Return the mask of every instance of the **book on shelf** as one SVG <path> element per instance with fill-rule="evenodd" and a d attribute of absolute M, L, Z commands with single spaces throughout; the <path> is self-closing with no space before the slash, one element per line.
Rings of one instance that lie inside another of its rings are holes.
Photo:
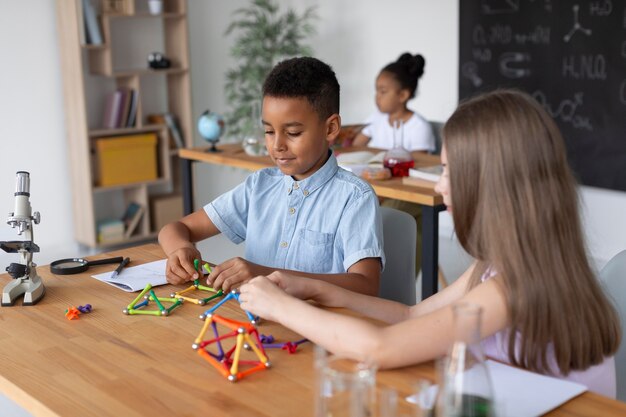
<path fill-rule="evenodd" d="M 103 116 L 102 127 L 106 129 L 113 129 L 117 127 L 120 116 L 121 110 L 122 105 L 123 95 L 122 91 L 116 89 L 116 91 L 108 93 L 106 97 Z"/>
<path fill-rule="evenodd" d="M 150 123 L 164 125 L 168 126 L 170 141 L 170 148 L 185 148 L 185 144 L 181 131 L 176 118 L 172 113 L 165 112 L 167 113 L 155 114 L 149 114 L 147 117 L 147 121 Z"/>
<path fill-rule="evenodd" d="M 137 101 L 137 95 L 135 89 L 120 88 L 115 91 L 108 94 L 107 95 L 105 102 L 102 126 L 106 129 L 113 129 L 118 128 L 133 127 L 135 124 Z"/>
<path fill-rule="evenodd" d="M 100 220 L 97 224 L 97 239 L 99 243 L 107 243 L 119 241 L 123 240 L 124 236 L 124 224 L 122 220 L 118 219 L 106 219 Z"/>
<path fill-rule="evenodd" d="M 120 110 L 116 124 L 116 128 L 125 128 L 128 121 L 128 118 L 132 96 L 132 90 L 124 88 L 117 89 L 122 92 L 122 97 L 120 106 Z"/>
<path fill-rule="evenodd" d="M 127 128 L 135 126 L 137 109 L 138 95 L 137 91 L 131 88 L 130 92 L 131 96 L 130 99 L 130 103 L 127 120 L 125 126 Z"/>
<path fill-rule="evenodd" d="M 131 202 L 128 206 L 121 220 L 124 225 L 124 237 L 127 238 L 131 237 L 135 230 L 136 230 L 140 220 L 145 210 L 144 207 L 137 203 Z"/>
<path fill-rule="evenodd" d="M 409 168 L 409 177 L 422 179 L 434 182 L 438 182 L 443 172 L 443 165 L 435 165 L 433 166 L 422 167 L 414 168 Z"/>
<path fill-rule="evenodd" d="M 88 44 L 97 45 L 103 45 L 102 32 L 99 23 L 97 14 L 97 10 L 96 5 L 93 0 L 82 0 L 84 23 L 85 21 L 85 28 L 86 40 Z"/>
<path fill-rule="evenodd" d="M 76 10 L 78 21 L 79 41 L 81 45 L 87 44 L 86 33 L 85 21 L 84 19 L 83 4 L 82 0 L 75 2 Z"/>
<path fill-rule="evenodd" d="M 178 148 L 185 148 L 184 140 L 179 126 L 175 116 L 171 113 L 164 113 L 163 116 L 164 120 L 170 131 L 171 136 L 174 142 Z"/>

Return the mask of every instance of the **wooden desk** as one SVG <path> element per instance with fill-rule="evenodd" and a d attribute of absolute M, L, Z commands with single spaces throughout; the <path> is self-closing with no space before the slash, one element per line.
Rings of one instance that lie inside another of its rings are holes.
<path fill-rule="evenodd" d="M 438 213 L 445 209 L 442 198 L 432 189 L 409 186 L 402 184 L 400 177 L 384 181 L 371 181 L 370 183 L 378 196 L 412 202 L 420 204 L 422 208 L 422 300 L 437 292 L 438 258 Z M 239 144 L 226 144 L 219 147 L 222 152 L 214 153 L 206 152 L 206 148 L 180 149 L 179 154 L 181 161 L 184 207 L 184 213 L 189 215 L 193 210 L 193 187 L 192 162 L 201 162 L 230 166 L 254 171 L 264 168 L 275 166 L 269 156 L 260 157 L 247 155 Z M 440 163 L 439 156 L 423 154 L 416 162 L 416 166 L 430 166 Z M 368 149 L 366 148 L 344 148 L 341 152 Z"/>
<path fill-rule="evenodd" d="M 35 416 L 111 416 L 140 417 L 153 415 L 174 416 L 196 416 L 200 415 L 277 417 L 312 416 L 314 399 L 313 347 L 310 343 L 301 344 L 296 354 L 290 355 L 283 350 L 267 349 L 273 368 L 250 375 L 236 383 L 229 382 L 192 350 L 191 345 L 203 323 L 197 316 L 207 308 L 188 303 L 176 310 L 169 317 L 127 316 L 121 310 L 138 294 L 124 292 L 90 277 L 90 275 L 111 270 L 112 266 L 102 265 L 78 275 L 57 276 L 50 273 L 48 266 L 37 268 L 46 286 L 47 294 L 35 307 L 18 306 L 0 308 L 0 391 Z M 626 404 L 586 392 L 552 412 L 550 416 L 617 416 L 626 414 Z M 433 365 L 429 363 L 391 371 L 380 371 L 377 377 L 378 385 L 395 387 L 402 399 L 411 393 L 412 385 L 418 378 L 433 379 Z M 114 256 L 129 256 L 135 265 L 163 258 L 164 254 L 158 245 L 152 244 L 91 257 L 96 259 Z M 301 338 L 296 334 L 274 323 L 262 322 L 259 333 L 274 335 L 278 341 L 291 341 Z M 94 310 L 77 320 L 67 321 L 63 312 L 68 306 L 92 303 Z M 218 311 L 219 315 L 243 321 L 246 317 L 234 302 L 227 302 Z M 155 288 L 156 295 L 167 295 L 178 287 L 168 285 Z M 0 286 L 11 280 L 6 273 L 0 276 Z"/>

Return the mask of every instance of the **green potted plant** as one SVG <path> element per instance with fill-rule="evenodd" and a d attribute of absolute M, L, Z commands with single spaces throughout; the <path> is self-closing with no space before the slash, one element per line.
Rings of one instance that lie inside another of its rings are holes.
<path fill-rule="evenodd" d="M 284 59 L 295 56 L 312 55 L 312 48 L 302 43 L 315 32 L 312 22 L 317 18 L 314 7 L 307 8 L 301 15 L 288 8 L 284 13 L 279 13 L 278 6 L 273 0 L 252 0 L 249 6 L 235 11 L 233 20 L 226 31 L 226 35 L 236 32 L 237 36 L 230 52 L 238 64 L 227 72 L 225 88 L 226 97 L 230 110 L 226 115 L 227 134 L 231 137 L 242 138 L 253 133 L 259 123 L 258 116 L 263 81 L 274 65 Z"/>

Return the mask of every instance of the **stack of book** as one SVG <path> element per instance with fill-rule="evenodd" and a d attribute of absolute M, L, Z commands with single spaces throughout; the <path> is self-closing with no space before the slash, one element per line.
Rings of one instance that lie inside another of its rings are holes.
<path fill-rule="evenodd" d="M 115 91 L 108 94 L 105 102 L 102 126 L 106 129 L 126 128 L 135 126 L 137 107 L 137 90 L 125 88 L 120 88 Z"/>
<path fill-rule="evenodd" d="M 120 241 L 124 239 L 124 233 L 125 229 L 123 221 L 119 219 L 106 219 L 98 222 L 97 227 L 97 238 L 98 242 L 103 244 L 116 242 Z"/>
<path fill-rule="evenodd" d="M 430 188 L 434 188 L 436 184 L 439 180 L 443 172 L 443 165 L 436 165 L 434 166 L 423 167 L 413 168 L 409 169 L 409 176 L 402 179 L 403 184 L 408 185 L 420 187 Z"/>

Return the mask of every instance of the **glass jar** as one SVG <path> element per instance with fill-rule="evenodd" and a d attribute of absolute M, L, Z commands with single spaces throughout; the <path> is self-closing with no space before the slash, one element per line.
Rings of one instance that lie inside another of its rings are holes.
<path fill-rule="evenodd" d="M 409 175 L 409 169 L 414 167 L 414 161 L 412 156 L 409 151 L 402 146 L 403 142 L 403 121 L 395 121 L 393 125 L 393 147 L 384 154 L 383 161 L 383 165 L 390 170 L 393 177 L 404 177 Z"/>

